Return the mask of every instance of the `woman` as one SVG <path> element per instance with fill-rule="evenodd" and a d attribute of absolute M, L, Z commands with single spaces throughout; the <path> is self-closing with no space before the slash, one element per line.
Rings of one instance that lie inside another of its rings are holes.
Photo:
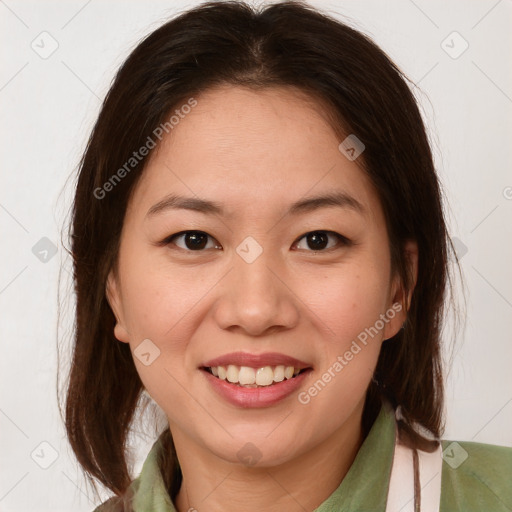
<path fill-rule="evenodd" d="M 173 511 L 263 510 L 268 511 L 511 510 L 511 452 L 509 448 L 443 441 L 443 383 L 440 337 L 448 283 L 448 240 L 438 180 L 420 113 L 402 74 L 383 52 L 362 34 L 300 3 L 286 2 L 255 10 L 242 3 L 217 2 L 202 5 L 171 20 L 146 38 L 123 64 L 107 96 L 82 161 L 73 211 L 72 241 L 77 299 L 76 341 L 66 406 L 66 426 L 70 442 L 83 468 L 117 495 L 96 510 Z M 127 468 L 126 445 L 130 425 L 146 393 L 164 410 L 168 423 L 151 450 L 139 477 L 133 481 Z"/>

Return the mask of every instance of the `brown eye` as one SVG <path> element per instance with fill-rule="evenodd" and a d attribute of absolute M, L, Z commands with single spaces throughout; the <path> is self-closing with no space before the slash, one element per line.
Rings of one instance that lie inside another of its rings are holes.
<path fill-rule="evenodd" d="M 165 241 L 166 245 L 171 243 L 184 250 L 193 251 L 200 251 L 204 249 L 216 248 L 220 248 L 220 246 L 216 240 L 205 232 L 199 231 L 186 231 L 169 236 Z M 216 244 L 211 244 L 208 246 L 209 239 L 215 240 Z M 176 243 L 176 241 L 180 241 L 180 243 Z"/>
<path fill-rule="evenodd" d="M 307 248 L 312 251 L 322 251 L 326 249 L 330 249 L 334 247 L 338 244 L 344 245 L 348 245 L 349 241 L 348 239 L 337 233 L 330 231 L 313 231 L 308 233 L 307 233 L 301 237 L 296 245 L 299 249 L 303 249 L 306 247 L 299 247 L 300 241 L 305 240 Z M 336 241 L 329 245 L 330 241 L 333 237 Z"/>

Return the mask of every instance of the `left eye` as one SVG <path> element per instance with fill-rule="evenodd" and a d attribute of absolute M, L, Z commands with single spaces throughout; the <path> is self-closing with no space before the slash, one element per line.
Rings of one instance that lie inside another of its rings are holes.
<path fill-rule="evenodd" d="M 314 231 L 304 234 L 295 245 L 297 247 L 300 249 L 304 249 L 304 247 L 299 247 L 300 241 L 305 240 L 310 249 L 314 251 L 321 251 L 326 249 L 330 249 L 336 246 L 336 243 L 329 245 L 329 237 L 335 238 L 337 243 L 343 245 L 348 245 L 349 241 L 348 239 L 337 233 L 330 231 Z"/>

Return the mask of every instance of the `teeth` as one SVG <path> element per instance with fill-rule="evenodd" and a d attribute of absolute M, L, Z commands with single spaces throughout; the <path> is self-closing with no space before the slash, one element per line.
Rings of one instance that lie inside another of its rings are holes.
<path fill-rule="evenodd" d="M 233 365 L 229 365 L 227 368 L 226 377 L 227 380 L 232 383 L 237 383 L 239 380 L 239 369 L 237 366 Z"/>
<path fill-rule="evenodd" d="M 278 365 L 280 366 L 276 366 L 274 370 L 274 381 L 276 382 L 280 382 L 284 380 L 284 376 L 285 368 L 283 365 Z"/>
<path fill-rule="evenodd" d="M 290 379 L 299 374 L 300 369 L 289 366 L 279 365 L 274 367 L 268 366 L 258 368 L 254 368 L 245 366 L 229 365 L 227 367 L 223 366 L 211 367 L 210 370 L 212 374 L 222 380 L 226 380 L 232 383 L 247 387 L 268 386 L 274 383 L 281 382 L 286 379 Z"/>
<path fill-rule="evenodd" d="M 274 376 L 274 372 L 270 366 L 266 366 L 257 370 L 256 377 L 256 384 L 260 386 L 268 386 L 272 384 Z M 242 371 L 242 366 L 241 371 Z"/>
<path fill-rule="evenodd" d="M 260 385 L 262 384 L 259 382 L 254 369 L 249 367 L 241 367 L 238 376 L 238 382 L 242 385 L 252 384 L 256 383 Z M 258 370 L 259 375 L 260 370 Z"/>

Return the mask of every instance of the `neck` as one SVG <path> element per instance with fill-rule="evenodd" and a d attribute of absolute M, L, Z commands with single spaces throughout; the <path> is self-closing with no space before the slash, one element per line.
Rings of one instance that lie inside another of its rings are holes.
<path fill-rule="evenodd" d="M 182 432 L 175 428 L 172 431 L 183 478 L 179 492 L 174 502 L 178 512 L 192 512 L 206 509 L 213 512 L 225 511 L 228 503 L 230 509 L 252 512 L 261 511 L 276 512 L 284 510 L 302 512 L 315 509 L 335 491 L 347 473 L 363 441 L 361 426 L 362 404 L 353 413 L 341 427 L 319 445 L 291 460 L 276 466 L 254 467 L 233 463 L 205 453 L 204 448 L 199 447 Z"/>

